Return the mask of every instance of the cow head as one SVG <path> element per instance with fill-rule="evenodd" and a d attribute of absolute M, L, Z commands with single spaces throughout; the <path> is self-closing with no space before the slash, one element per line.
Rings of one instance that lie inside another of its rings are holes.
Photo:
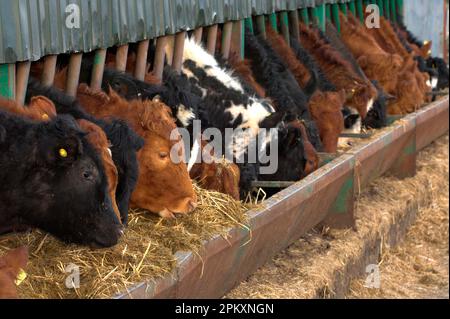
<path fill-rule="evenodd" d="M 196 207 L 196 195 L 185 163 L 172 161 L 171 152 L 175 145 L 182 145 L 177 139 L 171 140 L 172 132 L 177 132 L 175 123 L 170 110 L 166 105 L 158 101 L 144 100 L 137 99 L 128 101 L 117 94 L 114 90 L 110 89 L 108 98 L 101 98 L 87 90 L 79 91 L 78 97 L 88 112 L 102 118 L 109 118 L 113 117 L 125 120 L 144 141 L 144 145 L 137 154 L 139 166 L 139 173 L 135 189 L 131 196 L 130 205 L 157 213 L 165 217 L 172 217 L 174 213 L 189 213 Z"/>
<path fill-rule="evenodd" d="M 20 274 L 26 266 L 28 261 L 28 249 L 25 247 L 21 247 L 14 250 L 10 251 L 0 258 L 0 299 L 14 299 L 18 298 L 16 286 L 17 279 Z"/>
<path fill-rule="evenodd" d="M 344 90 L 337 92 L 322 92 L 318 91 L 311 97 L 309 106 L 312 117 L 317 124 L 322 142 L 324 151 L 328 153 L 336 153 L 339 137 L 344 129 L 344 122 L 343 115 L 341 111 L 346 99 L 346 94 Z"/>
<path fill-rule="evenodd" d="M 401 70 L 403 65 L 403 58 L 396 54 L 371 54 L 369 55 L 364 55 L 358 58 L 358 63 L 364 71 L 368 78 L 375 79 L 379 81 L 385 91 L 389 93 L 394 93 L 397 83 L 398 74 Z"/>
<path fill-rule="evenodd" d="M 106 178 L 101 160 L 93 148 L 85 138 L 85 133 L 81 131 L 72 117 L 63 115 L 53 121 L 40 125 L 41 131 L 33 152 L 35 156 L 33 172 L 24 186 L 24 198 L 30 198 L 25 205 L 30 206 L 27 214 L 20 216 L 24 224 L 38 227 L 55 235 L 64 241 L 91 245 L 97 247 L 108 247 L 116 244 L 121 232 L 120 222 L 113 211 Z"/>
<path fill-rule="evenodd" d="M 104 167 L 106 176 L 108 183 L 108 188 L 112 204 L 112 207 L 118 219 L 121 220 L 121 216 L 116 200 L 116 193 L 118 182 L 118 172 L 112 158 L 112 153 L 110 149 L 110 144 L 108 140 L 104 131 L 99 127 L 93 123 L 85 120 L 77 120 L 78 124 L 85 133 L 87 133 L 86 138 L 90 144 L 94 147 L 100 157 Z"/>

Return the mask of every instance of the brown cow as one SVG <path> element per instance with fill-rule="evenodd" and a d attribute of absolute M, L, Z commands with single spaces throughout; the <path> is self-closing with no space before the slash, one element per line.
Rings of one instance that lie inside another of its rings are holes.
<path fill-rule="evenodd" d="M 364 119 L 368 111 L 372 106 L 377 96 L 377 90 L 371 83 L 362 78 L 353 71 L 353 66 L 341 56 L 339 52 L 324 40 L 317 31 L 307 27 L 307 26 L 301 22 L 299 28 L 300 32 L 301 42 L 304 47 L 315 59 L 326 76 L 338 90 L 345 90 L 346 94 L 346 105 L 359 113 Z"/>
<path fill-rule="evenodd" d="M 318 127 L 323 146 L 325 152 L 330 153 L 335 153 L 337 152 L 339 137 L 344 130 L 344 118 L 342 113 L 342 109 L 346 98 L 345 91 L 341 90 L 340 92 L 324 92 L 318 91 L 314 93 L 309 102 L 309 109 L 312 117 Z"/>
<path fill-rule="evenodd" d="M 348 19 L 341 13 L 340 15 L 342 28 L 341 29 L 341 38 L 353 54 L 366 75 L 373 80 L 377 80 L 387 93 L 394 94 L 397 85 L 398 75 L 403 65 L 403 58 L 397 54 L 390 54 L 383 50 L 377 42 L 357 20 L 351 14 Z"/>
<path fill-rule="evenodd" d="M 311 74 L 305 65 L 302 64 L 297 58 L 295 54 L 292 50 L 288 45 L 282 36 L 275 31 L 268 23 L 266 29 L 267 39 L 271 46 L 279 56 L 280 56 L 291 71 L 299 84 L 301 88 L 305 88 L 309 83 L 312 77 Z"/>
<path fill-rule="evenodd" d="M 173 218 L 175 213 L 187 213 L 193 211 L 197 205 L 197 198 L 186 165 L 183 161 L 176 163 L 171 158 L 173 147 L 179 145 L 180 137 L 171 140 L 171 132 L 177 132 L 175 123 L 170 110 L 166 105 L 158 101 L 140 100 L 126 101 L 111 89 L 109 95 L 102 92 L 93 92 L 86 84 L 81 84 L 78 90 L 78 99 L 88 112 L 97 117 L 102 118 L 116 117 L 126 120 L 131 127 L 145 140 L 145 145 L 138 153 L 139 168 L 140 172 L 136 188 L 131 197 L 130 206 L 136 208 L 142 208 L 157 213 L 164 218 Z"/>
<path fill-rule="evenodd" d="M 77 121 L 82 130 L 87 133 L 86 137 L 88 141 L 94 148 L 99 155 L 102 161 L 105 171 L 108 183 L 108 188 L 112 203 L 112 207 L 118 218 L 118 220 L 121 220 L 120 212 L 117 204 L 115 195 L 118 183 L 118 171 L 113 161 L 109 142 L 105 133 L 100 127 L 93 123 L 82 119 Z"/>
<path fill-rule="evenodd" d="M 47 121 L 56 116 L 56 111 L 54 106 L 52 102 L 47 98 L 42 96 L 33 97 L 28 107 L 25 107 L 19 104 L 18 102 L 0 97 L 0 102 L 1 108 L 11 113 L 17 114 L 30 119 L 37 121 Z"/>
<path fill-rule="evenodd" d="M 202 156 L 203 161 L 201 163 L 197 163 L 192 166 L 190 173 L 191 178 L 196 180 L 202 188 L 230 195 L 233 199 L 240 200 L 239 182 L 240 182 L 240 168 L 235 164 L 226 160 L 225 158 L 221 159 L 216 158 L 213 154 L 206 152 L 206 147 L 207 142 L 202 141 Z"/>
<path fill-rule="evenodd" d="M 21 247 L 10 251 L 0 258 L 0 299 L 17 299 L 18 297 L 16 285 L 19 284 L 18 278 L 24 270 L 27 264 L 28 260 L 28 249 L 25 247 Z"/>

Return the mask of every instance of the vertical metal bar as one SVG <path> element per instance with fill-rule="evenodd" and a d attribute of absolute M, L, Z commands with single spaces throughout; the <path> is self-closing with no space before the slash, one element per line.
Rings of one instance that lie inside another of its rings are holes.
<path fill-rule="evenodd" d="M 21 62 L 17 64 L 16 81 L 16 93 L 15 97 L 16 101 L 20 103 L 20 104 L 24 104 L 27 87 L 30 69 L 31 64 L 30 60 L 25 62 Z"/>
<path fill-rule="evenodd" d="M 165 36 L 167 42 L 166 44 L 165 51 L 166 57 L 166 61 L 168 65 L 172 65 L 173 59 L 173 55 L 175 42 L 175 38 L 174 35 L 169 35 Z"/>
<path fill-rule="evenodd" d="M 266 38 L 265 21 L 265 16 L 263 15 L 259 15 L 261 16 L 257 16 L 256 20 L 258 31 L 258 33 L 262 35 L 264 39 L 265 38 Z"/>
<path fill-rule="evenodd" d="M 202 40 L 203 32 L 203 27 L 200 27 L 194 30 L 194 39 L 197 44 L 200 44 Z"/>
<path fill-rule="evenodd" d="M 388 3 L 390 3 L 390 13 L 392 21 L 395 23 L 398 21 L 397 18 L 396 4 L 396 0 L 392 0 Z"/>
<path fill-rule="evenodd" d="M 66 93 L 71 96 L 76 96 L 78 84 L 79 83 L 80 71 L 82 60 L 82 53 L 75 53 L 71 55 L 68 69 L 66 85 Z"/>
<path fill-rule="evenodd" d="M 253 21 L 251 17 L 245 19 L 245 29 L 248 29 L 253 35 L 254 31 Z"/>
<path fill-rule="evenodd" d="M 309 17 L 308 8 L 302 8 L 300 11 L 301 16 L 302 20 L 305 25 L 309 26 Z"/>
<path fill-rule="evenodd" d="M 230 52 L 237 54 L 242 60 L 244 57 L 245 40 L 245 36 L 243 32 L 244 30 L 244 21 L 242 20 L 240 21 L 234 21 L 233 24 L 231 39 L 230 48 Z"/>
<path fill-rule="evenodd" d="M 341 30 L 341 28 L 339 16 L 339 5 L 337 4 L 332 4 L 332 14 L 333 22 L 337 30 L 338 34 L 340 34 Z"/>
<path fill-rule="evenodd" d="M 126 70 L 128 54 L 128 45 L 122 45 L 117 48 L 116 56 L 115 59 L 116 69 L 119 71 L 125 72 Z"/>
<path fill-rule="evenodd" d="M 178 72 L 180 72 L 182 67 L 183 59 L 184 45 L 185 43 L 186 33 L 184 30 L 183 32 L 179 32 L 175 37 L 175 42 L 173 60 L 172 67 Z"/>
<path fill-rule="evenodd" d="M 404 4 L 403 0 L 396 0 L 397 4 L 397 16 L 400 15 L 403 17 L 404 15 Z"/>
<path fill-rule="evenodd" d="M 145 40 L 140 42 L 139 41 L 137 53 L 136 62 L 134 73 L 134 76 L 138 79 L 142 81 L 144 80 L 146 72 L 147 72 L 147 60 L 149 45 L 149 40 Z"/>
<path fill-rule="evenodd" d="M 102 82 L 105 64 L 106 54 L 106 49 L 100 49 L 96 51 L 92 73 L 90 85 L 92 89 L 96 90 L 100 90 L 102 87 Z"/>
<path fill-rule="evenodd" d="M 288 13 L 285 11 L 284 11 L 280 13 L 280 17 L 281 33 L 283 36 L 287 44 L 290 46 L 290 42 L 289 25 Z"/>
<path fill-rule="evenodd" d="M 313 12 L 314 16 L 319 27 L 322 31 L 325 31 L 325 26 L 326 28 L 325 21 L 326 17 L 325 16 L 326 12 L 325 11 L 325 5 L 323 4 L 315 7 L 314 6 Z"/>
<path fill-rule="evenodd" d="M 16 83 L 15 78 L 15 71 L 16 67 L 15 64 L 0 64 L 0 96 L 2 96 L 6 98 L 13 99 L 15 98 L 15 87 Z"/>
<path fill-rule="evenodd" d="M 326 5 L 326 17 L 327 21 L 331 21 L 330 22 L 332 21 L 331 6 L 330 4 L 326 4 L 325 7 Z"/>
<path fill-rule="evenodd" d="M 356 8 L 355 1 L 350 1 L 348 4 L 349 11 L 356 17 Z"/>
<path fill-rule="evenodd" d="M 218 25 L 216 24 L 217 25 L 213 25 L 208 28 L 207 43 L 207 52 L 213 55 L 214 55 L 216 47 L 217 37 Z"/>
<path fill-rule="evenodd" d="M 357 8 L 358 18 L 359 16 L 360 21 L 363 25 L 364 21 L 364 17 L 363 6 L 363 0 L 357 0 L 356 4 Z"/>
<path fill-rule="evenodd" d="M 380 12 L 380 16 L 384 16 L 384 4 L 383 0 L 377 0 L 377 4 L 379 8 Z"/>
<path fill-rule="evenodd" d="M 445 62 L 448 63 L 448 49 L 447 33 L 448 13 L 448 4 L 446 0 L 444 0 L 443 3 L 444 9 L 443 7 L 444 13 L 443 32 L 443 55 Z"/>
<path fill-rule="evenodd" d="M 161 37 L 157 39 L 155 55 L 153 70 L 153 74 L 158 78 L 162 80 L 163 73 L 165 61 L 165 51 L 167 44 L 167 37 Z"/>
<path fill-rule="evenodd" d="M 348 13 L 347 4 L 347 3 L 340 3 L 340 5 L 339 5 L 342 12 L 346 17 Z"/>
<path fill-rule="evenodd" d="M 386 19 L 391 20 L 390 7 L 390 1 L 388 0 L 384 0 L 384 10 L 386 18 Z"/>
<path fill-rule="evenodd" d="M 231 44 L 232 35 L 233 31 L 233 22 L 226 22 L 223 27 L 222 33 L 222 37 L 221 41 L 222 41 L 221 49 L 221 53 L 224 59 L 228 59 L 230 54 Z"/>
<path fill-rule="evenodd" d="M 49 86 L 53 85 L 56 71 L 57 57 L 57 55 L 49 55 L 44 58 L 44 67 L 43 72 L 41 76 L 41 83 L 46 86 Z"/>
<path fill-rule="evenodd" d="M 289 18 L 290 26 L 289 28 L 292 35 L 292 36 L 298 40 L 300 39 L 299 28 L 299 14 L 297 10 L 296 10 L 289 12 Z"/>
<path fill-rule="evenodd" d="M 278 31 L 277 17 L 276 13 L 271 13 L 269 16 L 270 26 L 271 24 L 272 29 L 276 31 L 277 33 Z"/>

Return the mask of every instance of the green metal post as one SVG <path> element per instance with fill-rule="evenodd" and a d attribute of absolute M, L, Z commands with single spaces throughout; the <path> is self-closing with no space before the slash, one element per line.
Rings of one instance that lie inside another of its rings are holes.
<path fill-rule="evenodd" d="M 284 11 L 280 13 L 280 17 L 281 32 L 287 44 L 290 45 L 290 36 L 288 12 L 286 11 Z"/>
<path fill-rule="evenodd" d="M 337 4 L 332 4 L 332 16 L 333 22 L 337 30 L 338 34 L 340 34 L 341 30 L 339 15 L 339 5 Z"/>
<path fill-rule="evenodd" d="M 349 2 L 348 6 L 351 13 L 356 17 L 356 8 L 355 1 L 350 1 L 352 2 Z"/>
<path fill-rule="evenodd" d="M 309 19 L 308 8 L 302 8 L 300 11 L 301 17 L 304 24 L 309 25 Z"/>
<path fill-rule="evenodd" d="M 0 96 L 2 96 L 9 99 L 15 99 L 15 87 L 16 83 L 15 76 L 15 64 L 0 64 Z"/>
<path fill-rule="evenodd" d="M 348 13 L 347 5 L 346 3 L 340 3 L 340 5 L 339 5 L 341 10 L 346 17 Z"/>
<path fill-rule="evenodd" d="M 396 4 L 397 6 L 396 0 L 390 0 L 390 5 L 391 17 L 392 21 L 396 23 L 398 21 L 397 19 L 397 15 Z"/>
<path fill-rule="evenodd" d="M 270 24 L 272 28 L 273 29 L 277 32 L 278 32 L 277 17 L 276 13 L 273 13 L 269 15 L 269 18 Z"/>
<path fill-rule="evenodd" d="M 245 26 L 244 30 L 247 29 L 252 33 L 254 33 L 254 30 L 253 21 L 251 17 L 245 19 Z"/>
<path fill-rule="evenodd" d="M 325 21 L 326 21 L 325 10 L 325 6 L 324 4 L 316 6 L 313 10 L 313 13 L 316 20 L 316 22 L 321 30 L 324 31 L 325 31 L 326 26 Z"/>
<path fill-rule="evenodd" d="M 391 20 L 390 7 L 390 0 L 384 0 L 384 7 L 385 5 L 384 10 L 386 19 Z"/>
<path fill-rule="evenodd" d="M 382 0 L 378 0 L 377 3 L 378 6 L 380 11 L 380 16 L 384 16 L 384 1 Z"/>
<path fill-rule="evenodd" d="M 396 0 L 397 4 L 397 11 L 396 9 L 397 17 L 399 16 L 399 15 L 403 17 L 404 3 L 404 1 L 402 0 Z"/>
<path fill-rule="evenodd" d="M 330 4 L 326 4 L 325 7 L 326 5 L 326 20 L 328 21 L 332 21 L 331 8 Z"/>
<path fill-rule="evenodd" d="M 261 16 L 257 16 L 256 18 L 258 33 L 262 35 L 264 39 L 265 37 L 266 39 L 265 22 L 266 22 L 265 17 L 264 15 L 259 15 Z"/>
<path fill-rule="evenodd" d="M 357 0 L 356 4 L 357 10 L 358 15 L 361 23 L 363 24 L 364 23 L 364 19 L 363 4 L 363 0 Z"/>

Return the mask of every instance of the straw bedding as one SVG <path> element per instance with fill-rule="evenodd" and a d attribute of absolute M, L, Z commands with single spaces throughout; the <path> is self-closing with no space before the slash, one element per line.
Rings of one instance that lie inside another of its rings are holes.
<path fill-rule="evenodd" d="M 447 135 L 420 153 L 418 157 L 418 173 L 414 178 L 399 180 L 392 177 L 384 177 L 377 180 L 360 194 L 356 207 L 357 225 L 357 232 L 350 230 L 345 231 L 329 230 L 322 232 L 314 230 L 276 256 L 264 266 L 228 294 L 225 298 L 325 298 L 335 296 L 334 280 L 337 273 L 346 276 L 348 264 L 363 254 L 364 242 L 380 234 L 383 238 L 391 225 L 404 216 L 406 204 L 416 201 L 419 205 L 419 217 L 418 222 L 407 235 L 408 240 L 401 247 L 390 252 L 386 244 L 382 246 L 383 252 L 380 259 L 381 281 L 381 290 L 375 291 L 362 287 L 366 278 L 355 281 L 351 284 L 352 293 L 347 297 L 359 298 L 406 297 L 448 297 L 448 252 L 449 242 L 448 235 L 449 215 L 448 202 L 449 180 L 449 141 Z"/>
<path fill-rule="evenodd" d="M 164 220 L 153 214 L 142 211 L 130 211 L 129 226 L 117 246 L 108 249 L 96 250 L 74 245 L 67 245 L 40 231 L 36 230 L 29 233 L 8 235 L 0 237 L 0 256 L 9 249 L 24 245 L 29 246 L 30 258 L 27 270 L 27 277 L 18 288 L 20 298 L 106 298 L 125 291 L 136 283 L 169 275 L 176 265 L 174 254 L 178 251 L 191 251 L 198 254 L 204 241 L 216 235 L 226 235 L 231 227 L 246 227 L 247 219 L 246 212 L 251 206 L 234 200 L 223 194 L 204 190 L 195 186 L 199 199 L 199 206 L 193 213 L 179 217 L 174 220 Z M 70 274 L 70 268 L 66 268 L 72 264 L 78 266 L 80 271 L 80 289 L 66 289 L 65 280 Z"/>

